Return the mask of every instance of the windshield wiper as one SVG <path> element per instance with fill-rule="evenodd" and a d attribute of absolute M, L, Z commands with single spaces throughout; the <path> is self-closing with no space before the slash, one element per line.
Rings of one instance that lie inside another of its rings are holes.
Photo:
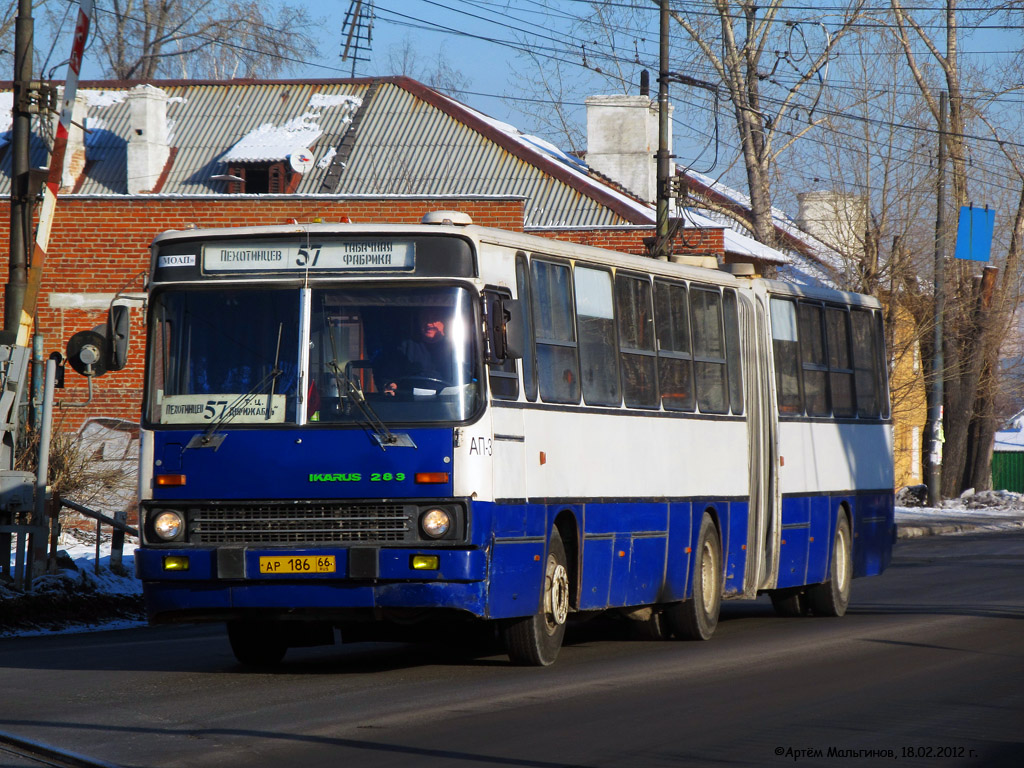
<path fill-rule="evenodd" d="M 202 434 L 194 436 L 184 448 L 191 448 L 212 447 L 215 451 L 224 440 L 225 435 L 214 435 L 216 430 L 233 419 L 238 411 L 236 407 L 246 401 L 267 385 L 268 381 L 270 386 L 268 395 L 265 419 L 269 421 L 272 415 L 272 406 L 275 387 L 277 378 L 283 373 L 279 365 L 281 341 L 284 323 L 280 323 L 273 367 L 270 372 L 259 381 L 247 392 L 240 395 L 224 407 L 219 416 L 213 420 Z"/>
<path fill-rule="evenodd" d="M 372 431 L 376 440 L 384 451 L 389 447 L 417 447 L 409 435 L 405 433 L 396 434 L 391 431 L 367 401 L 361 387 L 353 381 L 350 375 L 342 369 L 337 360 L 333 359 L 327 363 L 327 367 L 332 371 L 339 390 L 339 397 L 346 402 L 353 403 L 362 415 L 365 423 Z"/>

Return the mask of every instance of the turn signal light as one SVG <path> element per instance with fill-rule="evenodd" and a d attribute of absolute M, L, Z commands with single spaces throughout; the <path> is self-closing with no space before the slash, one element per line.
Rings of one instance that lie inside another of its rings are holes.
<path fill-rule="evenodd" d="M 415 570 L 439 570 L 439 556 L 435 555 L 413 555 L 411 558 L 411 568 Z"/>
<path fill-rule="evenodd" d="M 154 479 L 157 486 L 184 486 L 186 483 L 186 476 L 183 474 L 166 474 L 162 475 L 156 475 Z"/>
<path fill-rule="evenodd" d="M 444 484 L 449 482 L 450 478 L 450 474 L 447 472 L 423 472 L 415 474 L 415 482 L 423 484 Z"/>
<path fill-rule="evenodd" d="M 163 560 L 163 566 L 165 571 L 189 571 L 189 558 L 186 556 L 166 556 Z"/>

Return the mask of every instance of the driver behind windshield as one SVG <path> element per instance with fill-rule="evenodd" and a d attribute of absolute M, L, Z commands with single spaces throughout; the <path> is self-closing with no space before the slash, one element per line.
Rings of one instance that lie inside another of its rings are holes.
<path fill-rule="evenodd" d="M 376 380 L 383 382 L 381 390 L 385 396 L 414 393 L 418 390 L 425 390 L 432 394 L 465 379 L 456 369 L 455 351 L 451 337 L 451 311 L 441 307 L 428 307 L 418 311 L 415 335 L 400 342 L 394 351 L 384 355 L 374 364 Z"/>

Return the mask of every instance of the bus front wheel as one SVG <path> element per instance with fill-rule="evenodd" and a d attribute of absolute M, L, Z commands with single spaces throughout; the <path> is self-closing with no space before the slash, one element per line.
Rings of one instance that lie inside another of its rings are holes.
<path fill-rule="evenodd" d="M 704 514 L 701 524 L 693 571 L 693 593 L 691 599 L 673 605 L 665 612 L 677 638 L 688 640 L 708 640 L 714 632 L 718 622 L 721 599 L 722 551 L 717 529 L 710 515 Z"/>
<path fill-rule="evenodd" d="M 810 606 L 816 616 L 840 617 L 845 614 L 850 599 L 853 563 L 852 558 L 852 537 L 849 521 L 845 513 L 840 512 L 835 533 L 828 581 L 810 586 L 807 591 Z"/>
<path fill-rule="evenodd" d="M 267 668 L 274 667 L 282 661 L 287 651 L 288 646 L 279 629 L 274 622 L 238 621 L 228 621 L 227 628 L 229 641 L 233 652 L 238 662 L 244 666 L 254 668 Z"/>
<path fill-rule="evenodd" d="M 540 611 L 531 617 L 504 620 L 501 625 L 503 638 L 507 653 L 514 664 L 525 666 L 548 666 L 554 662 L 562 645 L 570 600 L 570 587 L 565 549 L 557 529 L 552 529 L 546 561 L 543 590 Z"/>

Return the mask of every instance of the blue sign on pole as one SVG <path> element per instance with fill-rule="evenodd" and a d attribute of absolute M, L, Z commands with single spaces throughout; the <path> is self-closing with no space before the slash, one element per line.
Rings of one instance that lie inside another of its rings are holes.
<path fill-rule="evenodd" d="M 960 211 L 955 254 L 955 258 L 960 259 L 987 262 L 990 258 L 995 212 L 987 208 L 975 208 L 971 206 L 963 206 Z"/>

